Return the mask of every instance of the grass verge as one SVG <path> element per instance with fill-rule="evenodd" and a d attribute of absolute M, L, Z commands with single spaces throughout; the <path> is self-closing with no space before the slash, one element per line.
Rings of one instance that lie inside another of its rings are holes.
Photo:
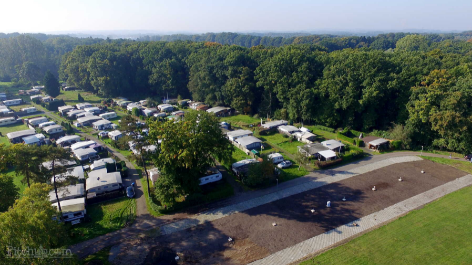
<path fill-rule="evenodd" d="M 102 235 L 115 231 L 124 227 L 128 223 L 132 223 L 136 216 L 136 200 L 125 197 L 114 200 L 88 206 L 87 211 L 87 215 L 92 220 L 71 227 L 70 231 L 72 243 L 70 244 L 75 244 Z"/>
<path fill-rule="evenodd" d="M 434 162 L 451 166 L 463 171 L 467 172 L 472 174 L 472 163 L 467 161 L 459 161 L 454 159 L 444 158 L 434 157 L 424 156 L 420 156 L 421 158 L 429 160 Z"/>
<path fill-rule="evenodd" d="M 307 261 L 301 263 L 302 265 L 319 264 L 472 264 L 472 258 L 470 254 L 472 250 L 472 231 L 469 226 L 472 215 L 470 208 L 472 204 L 472 187 L 466 187 L 429 204 L 422 209 L 413 211 L 405 216 L 378 229 L 361 236 L 339 247 L 330 250 Z"/>

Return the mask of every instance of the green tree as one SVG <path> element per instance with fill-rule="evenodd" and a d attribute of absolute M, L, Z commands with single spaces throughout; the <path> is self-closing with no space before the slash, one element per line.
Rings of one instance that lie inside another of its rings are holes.
<path fill-rule="evenodd" d="M 17 67 L 18 77 L 19 75 L 20 80 L 26 83 L 28 83 L 32 85 L 36 84 L 36 82 L 40 80 L 41 76 L 41 70 L 35 63 L 27 61 L 22 64 L 22 65 Z"/>
<path fill-rule="evenodd" d="M 139 109 L 135 107 L 136 108 L 133 108 L 131 112 L 133 116 L 138 117 L 140 116 L 140 109 Z"/>
<path fill-rule="evenodd" d="M 199 191 L 199 179 L 208 168 L 215 165 L 214 157 L 220 161 L 226 161 L 230 158 L 233 148 L 234 148 L 224 136 L 219 127 L 219 119 L 212 114 L 205 112 L 192 111 L 186 113 L 185 120 L 176 122 L 168 121 L 163 123 L 159 122 L 155 122 L 150 124 L 149 142 L 157 145 L 160 141 L 160 151 L 152 156 L 155 165 L 163 174 L 159 177 L 163 179 L 157 183 L 156 190 L 158 197 L 170 199 L 168 198 L 172 196 L 165 195 L 170 191 L 163 188 L 173 187 L 174 196 L 172 198 L 187 194 L 191 194 Z M 173 199 L 170 201 L 165 201 L 165 203 L 172 203 Z"/>
<path fill-rule="evenodd" d="M 49 96 L 53 97 L 57 97 L 60 93 L 60 85 L 58 81 L 51 72 L 47 71 L 44 77 L 43 81 L 44 87 L 45 85 L 44 90 Z"/>
<path fill-rule="evenodd" d="M 43 160 L 43 154 L 38 146 L 32 145 L 16 144 L 11 146 L 10 150 L 12 158 L 11 162 L 15 167 L 15 171 L 17 175 L 23 175 L 22 183 L 27 183 L 28 187 L 30 187 L 32 182 L 40 182 L 44 183 L 45 181 L 37 180 L 40 178 L 44 178 L 44 174 L 40 173 L 40 167 Z"/>
<path fill-rule="evenodd" d="M 399 51 L 427 51 L 429 47 L 430 43 L 428 39 L 424 36 L 420 35 L 408 35 L 401 39 L 396 43 L 396 50 Z"/>
<path fill-rule="evenodd" d="M 262 161 L 258 163 L 252 163 L 249 167 L 249 171 L 247 176 L 242 179 L 243 183 L 249 186 L 255 187 L 263 183 L 266 183 L 275 180 L 275 174 L 274 165 L 272 161 L 265 155 L 261 155 Z"/>
<path fill-rule="evenodd" d="M 19 198 L 19 188 L 14 184 L 13 179 L 11 176 L 4 175 L 0 175 L 0 213 L 3 212 L 7 211 L 9 207 L 10 207 L 14 204 L 15 200 Z"/>
<path fill-rule="evenodd" d="M 46 184 L 41 184 L 35 183 L 30 188 L 26 188 L 22 197 L 6 212 L 0 215 L 0 246 L 0 264 L 18 264 L 18 262 L 25 264 L 50 264 L 62 261 L 72 264 L 76 261 L 68 258 L 60 257 L 57 259 L 48 259 L 50 258 L 41 259 L 28 257 L 20 259 L 9 259 L 7 249 L 10 245 L 20 250 L 35 249 L 51 249 L 62 248 L 68 241 L 64 225 L 53 220 L 53 216 L 57 216 L 57 210 L 51 204 L 49 200 L 49 195 L 50 187 Z"/>
<path fill-rule="evenodd" d="M 78 102 L 84 102 L 85 100 L 84 99 L 80 94 L 79 92 L 78 95 Z"/>

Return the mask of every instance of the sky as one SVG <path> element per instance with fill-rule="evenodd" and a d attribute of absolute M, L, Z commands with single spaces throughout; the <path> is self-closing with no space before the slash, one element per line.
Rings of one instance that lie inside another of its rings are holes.
<path fill-rule="evenodd" d="M 288 0 L 284 1 L 274 0 L 221 0 L 217 1 L 205 0 L 34 0 L 1 0 L 0 5 L 0 32 L 17 32 L 26 33 L 41 32 L 45 33 L 62 32 L 111 31 L 139 31 L 203 33 L 208 32 L 295 32 L 325 30 L 340 31 L 398 31 L 410 29 L 452 31 L 472 30 L 472 0 L 356 0 Z"/>

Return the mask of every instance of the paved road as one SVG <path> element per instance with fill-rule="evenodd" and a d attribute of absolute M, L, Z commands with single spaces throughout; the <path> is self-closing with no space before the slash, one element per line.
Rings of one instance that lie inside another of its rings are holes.
<path fill-rule="evenodd" d="M 281 191 L 328 176 L 334 176 L 338 174 L 344 174 L 356 168 L 390 158 L 406 156 L 419 155 L 419 152 L 396 152 L 380 155 L 370 156 L 358 161 L 332 169 L 312 172 L 305 176 L 262 190 L 239 193 L 232 197 L 221 201 L 210 204 L 189 209 L 184 212 L 164 216 L 157 218 L 146 215 L 139 217 L 135 223 L 131 226 L 72 246 L 72 251 L 81 257 L 85 257 L 96 252 L 105 247 L 116 245 L 127 239 L 142 235 L 151 229 L 158 229 L 162 226 L 168 225 L 172 223 L 176 223 L 184 219 L 195 219 L 194 215 L 203 211 L 230 206 Z M 426 154 L 430 156 L 448 158 L 447 156 L 432 154 Z M 459 160 L 457 157 L 452 159 Z"/>

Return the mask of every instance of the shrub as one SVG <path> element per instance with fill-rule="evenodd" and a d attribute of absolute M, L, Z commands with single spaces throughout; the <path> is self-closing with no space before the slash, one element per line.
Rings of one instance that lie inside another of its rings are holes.
<path fill-rule="evenodd" d="M 360 139 L 359 139 L 356 144 L 356 146 L 361 147 L 365 146 L 364 145 L 364 141 Z"/>
<path fill-rule="evenodd" d="M 403 145 L 402 141 L 398 140 L 394 140 L 396 141 L 392 141 L 391 144 L 393 148 L 393 149 L 398 150 L 402 149 L 402 145 Z"/>

